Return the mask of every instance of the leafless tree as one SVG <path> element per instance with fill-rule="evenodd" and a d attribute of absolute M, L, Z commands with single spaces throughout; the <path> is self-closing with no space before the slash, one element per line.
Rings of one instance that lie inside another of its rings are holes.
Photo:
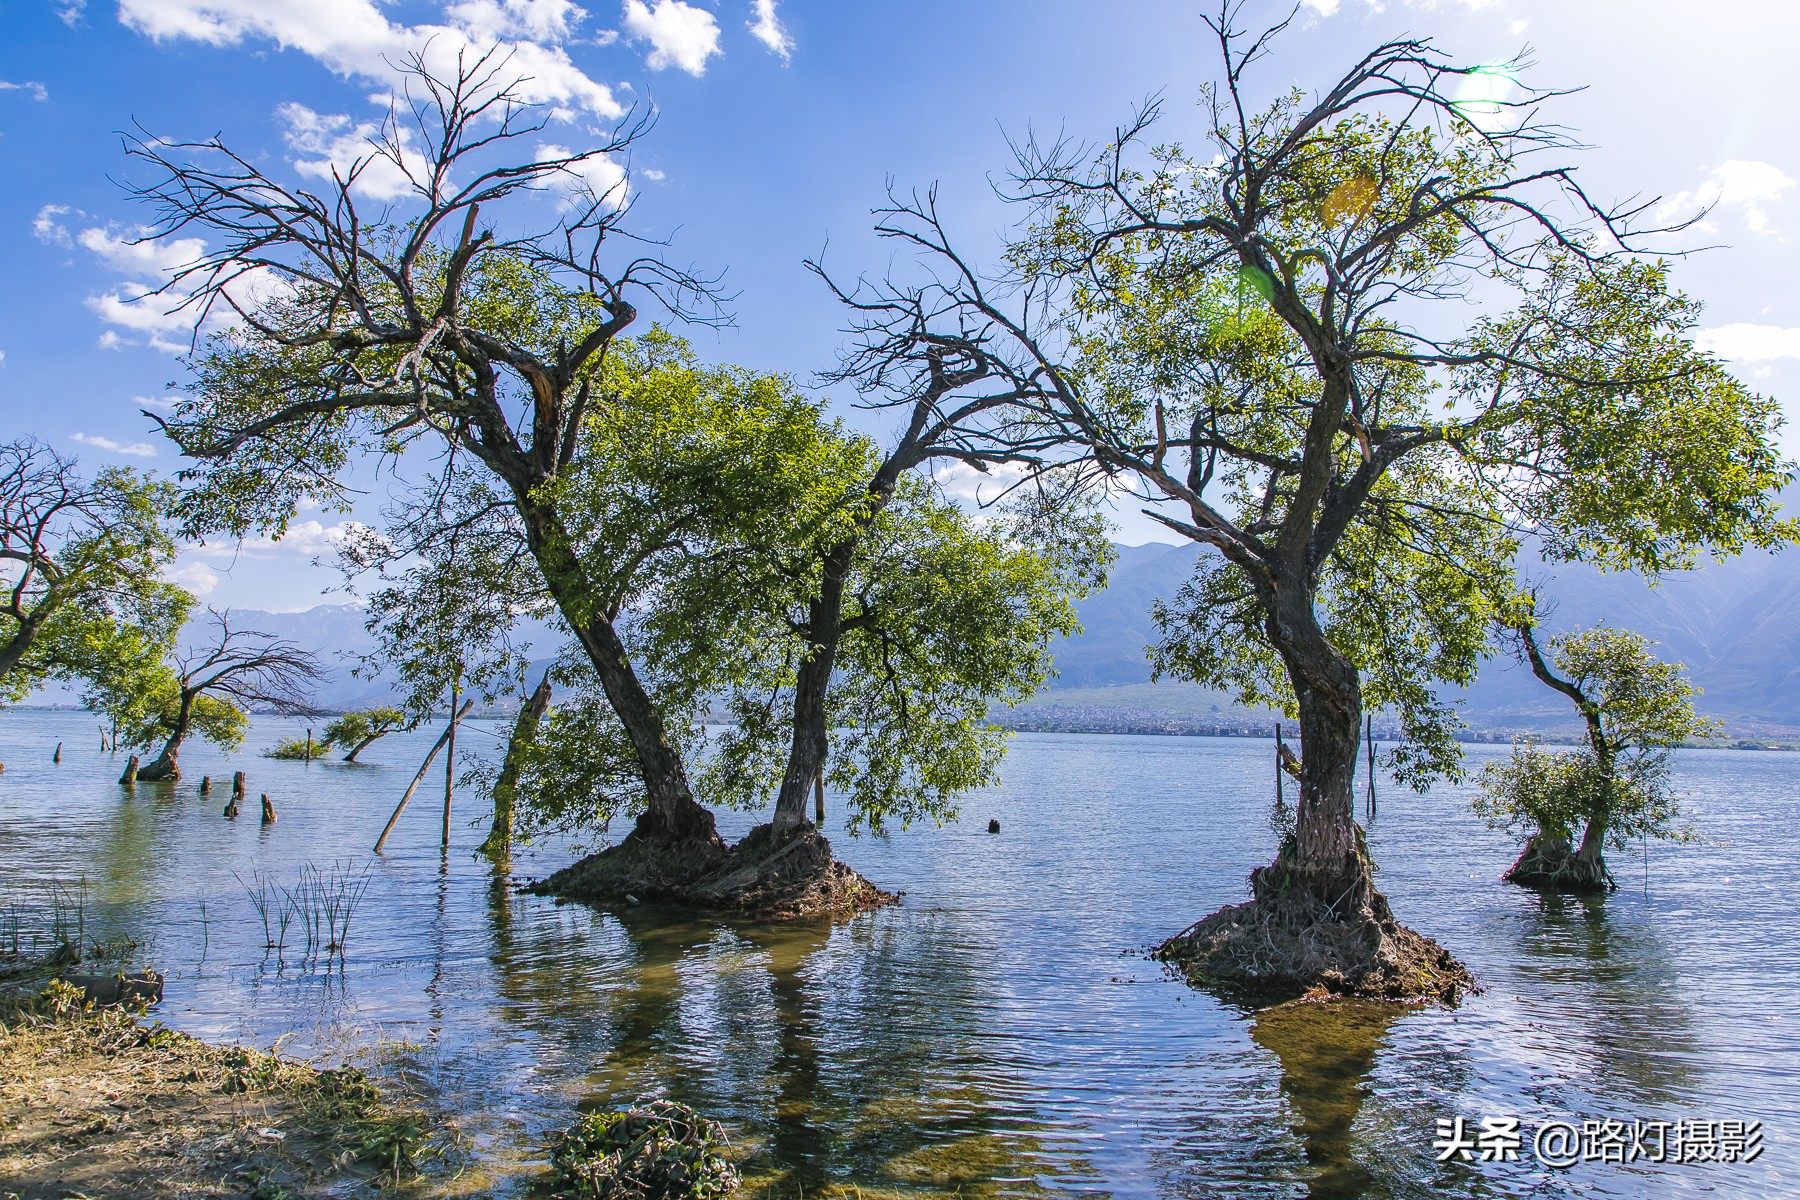
<path fill-rule="evenodd" d="M 175 666 L 177 692 L 163 718 L 168 734 L 158 757 L 138 772 L 139 781 L 173 780 L 180 778 L 179 751 L 193 728 L 209 718 L 199 710 L 209 700 L 241 712 L 254 709 L 290 714 L 310 712 L 308 687 L 322 676 L 316 656 L 292 643 L 267 633 L 233 627 L 230 611 L 207 609 L 212 635 L 203 645 L 186 653 Z M 212 715 L 230 722 L 235 718 L 219 710 Z"/>
<path fill-rule="evenodd" d="M 132 138 L 127 150 L 156 176 L 135 191 L 160 217 L 151 236 L 202 235 L 210 249 L 171 277 L 162 294 L 203 321 L 229 315 L 233 327 L 214 338 L 198 365 L 195 392 L 162 427 L 196 461 L 186 513 L 191 530 L 282 529 L 302 496 L 337 496 L 341 469 L 355 456 L 435 439 L 441 455 L 472 457 L 492 473 L 513 508 L 546 586 L 588 656 L 639 757 L 649 801 L 646 835 L 713 839 L 712 816 L 693 801 L 684 766 L 594 584 L 575 555 L 553 491 L 580 448 L 584 417 L 602 397 L 599 365 L 647 301 L 689 320 L 720 321 L 713 282 L 666 264 L 659 247 L 628 235 L 622 163 L 647 123 L 629 119 L 597 147 L 545 158 L 526 151 L 550 118 L 521 99 L 515 70 L 501 53 L 459 58 L 455 71 L 434 72 L 419 55 L 405 63 L 405 91 L 365 156 L 338 173 L 323 194 L 288 188 L 215 137 L 198 143 Z M 362 212 L 358 180 L 375 168 L 408 180 L 405 214 Z M 563 205 L 551 225 L 533 232 L 506 234 L 492 217 L 544 192 Z"/>

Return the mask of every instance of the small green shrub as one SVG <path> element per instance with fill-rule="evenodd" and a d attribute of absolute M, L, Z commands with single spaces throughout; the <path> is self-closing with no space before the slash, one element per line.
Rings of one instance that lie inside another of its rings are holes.
<path fill-rule="evenodd" d="M 697 1200 L 727 1195 L 737 1187 L 741 1178 L 721 1149 L 727 1144 L 721 1128 L 684 1105 L 658 1099 L 642 1107 L 619 1112 L 588 1114 L 552 1136 L 553 1196 L 563 1200 Z"/>

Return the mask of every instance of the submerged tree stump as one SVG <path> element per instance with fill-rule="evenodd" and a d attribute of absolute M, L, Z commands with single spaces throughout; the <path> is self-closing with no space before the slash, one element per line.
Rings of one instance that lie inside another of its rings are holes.
<path fill-rule="evenodd" d="M 62 752 L 63 743 L 59 741 L 56 746 L 53 756 L 53 764 L 60 764 Z"/>
<path fill-rule="evenodd" d="M 200 794 L 204 795 L 210 793 L 211 787 L 211 780 L 209 775 L 203 776 L 199 788 Z"/>
<path fill-rule="evenodd" d="M 277 819 L 275 808 L 267 794 L 261 794 L 262 824 L 267 825 L 275 823 Z"/>
<path fill-rule="evenodd" d="M 119 781 L 121 785 L 133 785 L 137 782 L 140 766 L 140 760 L 138 755 L 132 754 L 124 771 Z"/>

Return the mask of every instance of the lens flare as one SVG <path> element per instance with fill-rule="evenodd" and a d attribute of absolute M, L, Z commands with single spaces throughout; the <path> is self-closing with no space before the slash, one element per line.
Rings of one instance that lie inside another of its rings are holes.
<path fill-rule="evenodd" d="M 1473 68 L 1463 75 L 1451 105 L 1457 112 L 1479 128 L 1485 130 L 1495 129 L 1505 124 L 1510 110 L 1508 104 L 1519 87 L 1514 69 L 1509 64 L 1489 64 Z"/>

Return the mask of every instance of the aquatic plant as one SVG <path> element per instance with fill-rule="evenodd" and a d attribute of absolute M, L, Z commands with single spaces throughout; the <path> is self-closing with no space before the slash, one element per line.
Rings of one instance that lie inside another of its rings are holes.
<path fill-rule="evenodd" d="M 655 1099 L 642 1106 L 622 1111 L 588 1114 L 552 1136 L 553 1175 L 551 1195 L 560 1200 L 595 1198 L 602 1200 L 693 1200 L 730 1194 L 740 1183 L 738 1172 L 723 1152 L 728 1143 L 721 1127 L 683 1104 Z"/>
<path fill-rule="evenodd" d="M 51 910 L 51 939 L 54 944 L 79 949 L 85 939 L 85 911 L 87 895 L 86 879 L 83 875 L 76 885 L 54 883 L 50 884 Z"/>
<path fill-rule="evenodd" d="M 263 757 L 284 760 L 309 761 L 313 758 L 323 757 L 331 747 L 329 736 L 324 740 L 317 740 L 307 736 L 283 739 L 264 752 Z"/>

